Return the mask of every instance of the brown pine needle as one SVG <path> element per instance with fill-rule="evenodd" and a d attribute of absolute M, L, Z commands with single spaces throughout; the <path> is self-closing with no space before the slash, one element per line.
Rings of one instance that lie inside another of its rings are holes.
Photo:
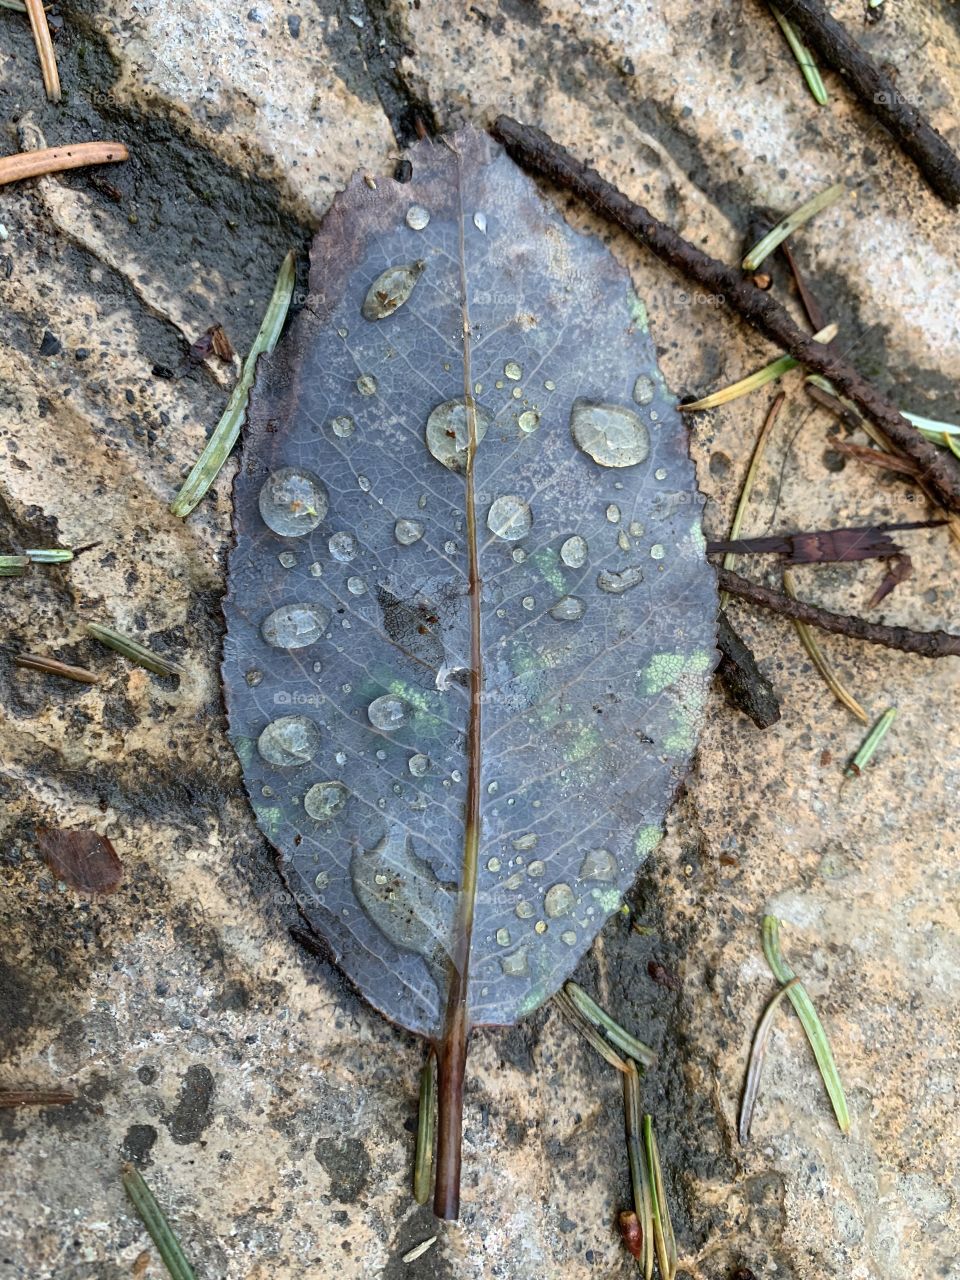
<path fill-rule="evenodd" d="M 773 401 L 768 411 L 753 451 L 729 534 L 729 540 L 734 541 L 739 537 L 755 479 L 765 451 L 766 445 L 785 398 L 785 394 L 781 392 Z M 729 553 L 724 557 L 723 568 L 733 569 L 736 559 L 735 553 Z M 725 609 L 729 601 L 729 596 L 724 592 L 721 596 L 720 607 Z"/>
<path fill-rule="evenodd" d="M 45 91 L 50 102 L 57 103 L 61 102 L 61 89 L 54 50 L 50 31 L 42 0 L 25 0 L 26 7 L 40 63 Z"/>
<path fill-rule="evenodd" d="M 122 143 L 97 141 L 24 152 L 0 158 L 0 186 L 29 178 L 86 166 L 123 161 L 128 159 L 128 150 Z"/>
<path fill-rule="evenodd" d="M 869 716 L 861 705 L 845 687 L 833 670 L 821 649 L 810 627 L 799 619 L 794 619 L 794 626 L 805 649 L 824 681 L 836 698 L 864 723 L 869 723 Z M 797 599 L 795 582 L 792 573 L 788 568 L 783 570 L 783 584 L 786 594 L 793 599 Z"/>
<path fill-rule="evenodd" d="M 17 666 L 65 678 L 87 684 L 99 684 L 99 677 L 86 669 L 75 665 L 68 664 L 45 655 L 29 654 L 19 654 L 14 657 L 14 662 Z"/>

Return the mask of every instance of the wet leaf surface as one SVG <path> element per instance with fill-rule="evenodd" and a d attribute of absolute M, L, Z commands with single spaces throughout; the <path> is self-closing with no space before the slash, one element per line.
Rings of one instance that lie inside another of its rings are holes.
<path fill-rule="evenodd" d="M 572 231 L 492 141 L 468 130 L 444 145 L 421 143 L 411 153 L 413 180 L 370 187 L 358 178 L 333 204 L 313 245 L 309 300 L 275 354 L 261 363 L 235 492 L 236 546 L 231 556 L 224 675 L 231 731 L 260 827 L 279 852 L 282 872 L 312 927 L 326 939 L 341 967 L 375 1007 L 414 1032 L 441 1039 L 453 989 L 470 1024 L 510 1024 L 543 1003 L 571 972 L 660 838 L 661 823 L 693 751 L 714 650 L 716 594 L 700 531 L 701 504 L 681 422 L 658 368 L 644 310 L 625 272 L 598 240 Z"/>

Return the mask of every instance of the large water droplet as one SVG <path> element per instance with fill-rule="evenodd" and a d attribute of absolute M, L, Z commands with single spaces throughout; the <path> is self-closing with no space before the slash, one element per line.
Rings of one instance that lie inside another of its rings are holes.
<path fill-rule="evenodd" d="M 346 804 L 349 794 L 347 788 L 339 781 L 324 781 L 314 785 L 307 791 L 303 802 L 306 813 L 315 820 L 321 822 L 328 821 L 341 812 Z"/>
<path fill-rule="evenodd" d="M 538 410 L 526 410 L 519 415 L 518 420 L 518 427 L 526 434 L 530 434 L 538 428 L 540 423 L 540 416 Z"/>
<path fill-rule="evenodd" d="M 507 976 L 523 977 L 527 975 L 529 971 L 526 948 L 521 948 L 509 956 L 504 957 L 501 963 L 502 972 Z"/>
<path fill-rule="evenodd" d="M 347 579 L 347 588 L 350 593 L 356 596 L 363 595 L 367 590 L 367 584 L 363 578 L 356 576 L 352 576 Z"/>
<path fill-rule="evenodd" d="M 392 266 L 380 274 L 369 287 L 361 309 L 363 317 L 370 321 L 376 321 L 390 316 L 409 299 L 425 267 L 423 260 L 411 263 Z"/>
<path fill-rule="evenodd" d="M 304 764 L 312 760 L 320 747 L 320 733 L 314 723 L 303 716 L 293 715 L 281 717 L 269 723 L 260 734 L 258 740 L 258 752 L 270 764 L 280 767 L 290 767 Z"/>
<path fill-rule="evenodd" d="M 428 418 L 426 426 L 426 443 L 431 454 L 448 469 L 461 472 L 466 467 L 470 430 L 467 408 L 464 401 L 460 399 L 445 402 L 433 409 Z M 493 420 L 492 415 L 480 406 L 475 404 L 477 444 L 483 439 Z"/>
<path fill-rule="evenodd" d="M 487 520 L 488 528 L 498 537 L 507 541 L 516 541 L 526 536 L 532 527 L 533 517 L 528 503 L 519 495 L 502 495 L 493 501 L 488 511 Z"/>
<path fill-rule="evenodd" d="M 641 405 L 647 405 L 654 399 L 655 389 L 653 381 L 646 374 L 642 374 L 637 377 L 634 386 L 633 393 L 633 397 L 636 402 Z"/>
<path fill-rule="evenodd" d="M 357 390 L 364 396 L 371 396 L 375 394 L 377 390 L 377 381 L 375 377 L 369 374 L 361 374 L 356 381 Z"/>
<path fill-rule="evenodd" d="M 611 594 L 620 595 L 639 584 L 643 579 L 643 573 L 639 567 L 633 566 L 618 572 L 602 571 L 598 575 L 597 584 L 600 589 Z"/>
<path fill-rule="evenodd" d="M 358 545 L 353 535 L 347 532 L 340 531 L 330 537 L 328 544 L 331 555 L 340 562 L 350 562 L 357 556 Z"/>
<path fill-rule="evenodd" d="M 527 868 L 527 872 L 530 877 L 537 878 L 543 876 L 545 869 L 545 863 L 539 859 L 532 860 Z"/>
<path fill-rule="evenodd" d="M 430 764 L 429 758 L 420 752 L 408 758 L 408 769 L 411 774 L 416 777 L 422 777 L 427 771 Z"/>
<path fill-rule="evenodd" d="M 406 546 L 411 545 L 423 537 L 424 531 L 424 525 L 420 521 L 401 517 L 395 524 L 395 537 L 400 544 Z"/>
<path fill-rule="evenodd" d="M 615 404 L 597 403 L 576 399 L 571 410 L 570 431 L 577 445 L 596 462 L 603 466 L 620 468 L 635 465 L 645 460 L 649 452 L 650 443 L 648 429 L 636 413 L 629 409 Z"/>
<path fill-rule="evenodd" d="M 566 596 L 555 603 L 549 611 L 551 616 L 556 620 L 568 622 L 579 620 L 583 616 L 586 607 L 584 601 L 576 597 Z"/>
<path fill-rule="evenodd" d="M 532 917 L 535 913 L 535 908 L 529 901 L 522 901 L 515 907 L 515 913 L 519 919 L 527 919 Z"/>
<path fill-rule="evenodd" d="M 620 523 L 621 518 L 621 512 L 619 507 L 615 504 L 611 504 L 607 506 L 605 513 L 607 521 L 614 524 Z"/>
<path fill-rule="evenodd" d="M 331 427 L 333 434 L 340 438 L 346 438 L 353 434 L 355 427 L 355 423 L 351 416 L 345 415 L 341 415 L 334 418 L 331 423 Z"/>
<path fill-rule="evenodd" d="M 504 367 L 504 376 L 512 381 L 519 381 L 522 377 L 522 367 L 518 362 L 511 360 L 506 363 Z"/>
<path fill-rule="evenodd" d="M 270 646 L 286 649 L 297 649 L 307 647 L 320 639 L 329 622 L 330 615 L 328 610 L 319 605 L 293 604 L 280 607 L 265 618 L 261 626 L 262 637 Z"/>
<path fill-rule="evenodd" d="M 663 559 L 665 554 L 665 547 L 661 544 L 655 544 L 651 546 L 650 553 L 651 558 L 658 560 Z"/>
<path fill-rule="evenodd" d="M 544 899 L 544 909 L 547 916 L 554 918 L 565 916 L 573 910 L 576 904 L 576 898 L 570 886 L 565 883 L 558 883 L 550 888 L 547 892 Z"/>
<path fill-rule="evenodd" d="M 496 941 L 501 946 L 510 946 L 511 938 L 508 928 L 502 927 L 496 931 Z"/>
<path fill-rule="evenodd" d="M 429 211 L 422 206 L 418 205 L 411 205 L 407 212 L 405 220 L 408 226 L 412 229 L 419 231 L 425 229 L 430 220 L 430 216 Z"/>
<path fill-rule="evenodd" d="M 581 866 L 579 874 L 581 879 L 590 879 L 609 882 L 616 879 L 618 872 L 617 863 L 612 853 L 606 849 L 598 848 L 588 851 Z"/>
<path fill-rule="evenodd" d="M 286 466 L 272 473 L 261 488 L 258 501 L 261 516 L 270 529 L 283 536 L 296 537 L 305 535 L 315 529 L 328 511 L 327 493 L 319 478 L 307 471 Z"/>
<path fill-rule="evenodd" d="M 535 847 L 538 842 L 538 837 L 536 833 L 527 833 L 512 840 L 512 845 L 515 850 L 520 852 L 527 851 Z"/>
<path fill-rule="evenodd" d="M 578 535 L 574 535 L 566 540 L 560 548 L 560 557 L 564 564 L 572 568 L 580 568 L 585 564 L 588 556 L 588 545 L 585 539 Z"/>
<path fill-rule="evenodd" d="M 383 731 L 391 732 L 399 729 L 407 723 L 410 717 L 410 706 L 396 695 L 388 694 L 377 698 L 369 704 L 367 712 L 370 722 L 377 728 Z"/>

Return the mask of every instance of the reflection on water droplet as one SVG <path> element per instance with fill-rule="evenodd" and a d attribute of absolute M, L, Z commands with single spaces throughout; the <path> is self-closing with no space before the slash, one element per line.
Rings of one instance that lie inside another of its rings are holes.
<path fill-rule="evenodd" d="M 392 732 L 404 726 L 409 720 L 410 707 L 403 700 L 392 694 L 388 694 L 377 698 L 368 706 L 368 716 L 371 723 L 377 728 L 383 731 Z"/>
<path fill-rule="evenodd" d="M 512 845 L 514 849 L 521 852 L 529 850 L 535 847 L 538 841 L 538 837 L 536 833 L 528 833 L 512 840 Z"/>
<path fill-rule="evenodd" d="M 645 460 L 649 452 L 649 431 L 639 416 L 631 410 L 615 404 L 597 403 L 576 399 L 571 410 L 570 429 L 576 444 L 599 465 L 618 468 L 636 465 Z"/>
<path fill-rule="evenodd" d="M 455 555 L 457 548 L 455 542 L 449 540 L 444 543 L 444 550 L 447 555 Z"/>
<path fill-rule="evenodd" d="M 631 536 L 636 537 L 642 536 L 644 532 L 644 528 L 643 524 L 637 521 L 632 521 L 629 526 L 629 532 Z"/>
<path fill-rule="evenodd" d="M 544 899 L 544 910 L 548 917 L 557 918 L 569 914 L 574 908 L 576 904 L 576 898 L 570 886 L 565 883 L 558 883 L 550 888 L 547 892 Z"/>
<path fill-rule="evenodd" d="M 532 527 L 533 517 L 528 503 L 521 496 L 509 494 L 501 496 L 494 500 L 489 509 L 487 517 L 488 528 L 497 536 L 507 541 L 516 541 L 526 536 Z"/>
<path fill-rule="evenodd" d="M 267 725 L 259 736 L 257 745 L 261 757 L 270 764 L 280 767 L 290 767 L 308 763 L 320 748 L 320 734 L 314 723 L 302 716 L 292 715 L 278 718 Z"/>
<path fill-rule="evenodd" d="M 295 566 L 297 562 L 296 557 L 292 552 L 283 552 L 278 556 L 278 560 L 282 567 L 287 568 L 291 568 Z"/>
<path fill-rule="evenodd" d="M 527 869 L 530 877 L 538 878 L 544 875 L 545 867 L 545 863 L 541 860 L 532 860 Z"/>
<path fill-rule="evenodd" d="M 607 506 L 605 514 L 607 521 L 614 524 L 619 523 L 621 516 L 620 508 L 615 504 L 611 504 Z"/>
<path fill-rule="evenodd" d="M 356 385 L 359 392 L 365 396 L 371 396 L 375 394 L 377 389 L 377 383 L 376 378 L 368 374 L 362 374 L 356 381 Z"/>
<path fill-rule="evenodd" d="M 358 475 L 357 479 L 358 487 L 363 491 L 368 493 L 371 489 L 371 483 L 368 477 L 362 475 Z"/>
<path fill-rule="evenodd" d="M 285 467 L 271 473 L 261 488 L 258 501 L 261 516 L 269 528 L 282 536 L 297 537 L 305 535 L 317 527 L 327 512 L 328 506 L 327 493 L 319 478 L 309 472 L 297 468 Z"/>
<path fill-rule="evenodd" d="M 346 804 L 349 794 L 347 788 L 339 781 L 323 781 L 312 786 L 304 797 L 304 809 L 310 817 L 319 822 L 327 821 L 340 813 Z"/>
<path fill-rule="evenodd" d="M 318 578 L 322 576 L 322 565 L 318 562 L 313 562 L 309 567 L 309 572 L 311 576 Z"/>
<path fill-rule="evenodd" d="M 489 859 L 487 865 L 488 870 L 492 872 L 498 872 L 501 868 L 501 860 L 497 857 L 494 856 Z"/>
<path fill-rule="evenodd" d="M 369 321 L 376 321 L 390 316 L 409 299 L 426 265 L 422 260 L 411 263 L 392 266 L 380 274 L 370 286 L 361 308 L 362 315 Z"/>
<path fill-rule="evenodd" d="M 574 535 L 566 540 L 560 548 L 560 557 L 564 564 L 572 568 L 580 568 L 586 563 L 588 552 L 588 545 L 585 539 L 578 535 Z"/>
<path fill-rule="evenodd" d="M 331 554 L 338 562 L 351 562 L 355 557 L 358 550 L 358 544 L 352 534 L 344 531 L 340 531 L 331 536 L 328 542 L 328 546 Z"/>
<path fill-rule="evenodd" d="M 346 438 L 353 434 L 355 427 L 355 422 L 349 415 L 341 415 L 333 419 L 331 423 L 331 428 L 334 434 L 340 438 Z"/>
<path fill-rule="evenodd" d="M 499 945 L 504 946 L 510 945 L 511 939 L 508 928 L 502 927 L 496 931 L 496 940 Z"/>
<path fill-rule="evenodd" d="M 641 405 L 647 405 L 653 400 L 655 393 L 654 383 L 647 375 L 641 374 L 636 379 L 633 391 L 633 397 L 636 402 Z"/>
<path fill-rule="evenodd" d="M 249 687 L 256 687 L 263 681 L 263 673 L 256 669 L 251 669 L 245 673 L 245 680 Z"/>
<path fill-rule="evenodd" d="M 428 224 L 430 219 L 430 215 L 427 209 L 419 205 L 411 205 L 407 212 L 405 220 L 407 224 L 411 229 L 418 230 L 423 230 Z"/>
<path fill-rule="evenodd" d="M 604 881 L 612 881 L 616 879 L 618 871 L 616 860 L 611 852 L 602 848 L 588 850 L 579 872 L 580 879 L 590 879 Z"/>
<path fill-rule="evenodd" d="M 350 593 L 357 596 L 364 594 L 367 590 L 367 585 L 363 578 L 352 576 L 347 579 L 347 588 Z"/>
<path fill-rule="evenodd" d="M 411 775 L 418 777 L 422 776 L 427 772 L 430 762 L 428 757 L 420 752 L 408 758 L 408 769 Z"/>
<path fill-rule="evenodd" d="M 577 936 L 575 930 L 566 930 L 561 935 L 561 940 L 567 945 L 571 947 L 577 944 Z"/>
<path fill-rule="evenodd" d="M 544 388 L 551 392 L 556 389 L 556 385 L 554 381 L 550 379 L 546 379 L 544 383 Z"/>
<path fill-rule="evenodd" d="M 527 596 L 522 598 L 522 605 L 525 610 L 532 611 L 535 607 L 535 599 L 531 596 Z"/>
<path fill-rule="evenodd" d="M 515 913 L 519 918 L 524 919 L 530 918 L 535 914 L 535 910 L 532 904 L 526 901 L 522 901 L 515 907 Z"/>
<path fill-rule="evenodd" d="M 268 615 L 261 625 L 261 633 L 265 641 L 275 648 L 296 649 L 308 646 L 320 639 L 329 622 L 329 611 L 318 605 L 293 604 L 281 607 Z"/>
<path fill-rule="evenodd" d="M 642 570 L 638 567 L 632 566 L 618 572 L 600 571 L 597 580 L 597 584 L 600 589 L 611 594 L 620 595 L 639 584 L 643 579 Z"/>
<path fill-rule="evenodd" d="M 650 550 L 650 557 L 656 560 L 662 560 L 665 554 L 665 547 L 661 544 L 654 544 Z"/>
<path fill-rule="evenodd" d="M 462 399 L 446 401 L 432 410 L 426 423 L 426 443 L 431 454 L 448 469 L 461 472 L 466 466 L 470 427 L 466 405 Z M 492 414 L 476 403 L 475 409 L 477 444 L 483 439 L 493 420 Z"/>
<path fill-rule="evenodd" d="M 501 963 L 502 972 L 506 976 L 515 976 L 519 977 L 526 976 L 529 972 L 526 949 L 520 948 L 510 956 L 504 957 Z"/>
<path fill-rule="evenodd" d="M 665 480 L 668 474 L 666 469 L 661 467 L 656 469 L 655 473 L 655 478 L 659 480 Z"/>
<path fill-rule="evenodd" d="M 512 381 L 519 381 L 522 377 L 522 368 L 520 364 L 511 360 L 506 363 L 504 367 L 504 374 L 506 378 Z"/>
<path fill-rule="evenodd" d="M 550 608 L 550 614 L 555 620 L 564 621 L 575 621 L 581 619 L 586 609 L 585 603 L 577 597 L 565 596 L 558 601 Z"/>
<path fill-rule="evenodd" d="M 424 526 L 420 521 L 404 518 L 400 518 L 395 525 L 395 536 L 400 545 L 410 546 L 424 536 Z"/>
<path fill-rule="evenodd" d="M 477 211 L 473 216 L 473 223 L 480 232 L 485 234 L 487 229 L 487 222 L 486 215 L 482 212 Z"/>
<path fill-rule="evenodd" d="M 526 410 L 519 415 L 518 422 L 519 428 L 525 433 L 529 434 L 538 428 L 540 421 L 539 412 L 535 410 Z"/>
<path fill-rule="evenodd" d="M 329 874 L 325 871 L 321 871 L 316 875 L 314 883 L 317 888 L 321 893 L 329 887 L 330 879 Z"/>
<path fill-rule="evenodd" d="M 515 563 L 523 563 L 526 558 L 526 551 L 521 547 L 516 547 L 510 554 Z"/>

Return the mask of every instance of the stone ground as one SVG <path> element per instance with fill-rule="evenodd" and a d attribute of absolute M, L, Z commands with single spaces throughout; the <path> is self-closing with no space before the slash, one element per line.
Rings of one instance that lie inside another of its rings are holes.
<path fill-rule="evenodd" d="M 100 543 L 72 565 L 5 583 L 0 665 L 3 898 L 2 1086 L 72 1084 L 82 1099 L 69 1109 L 1 1112 L 0 1276 L 84 1280 L 163 1273 L 119 1186 L 120 1157 L 140 1161 L 203 1277 L 616 1277 L 634 1274 L 613 1226 L 629 1195 L 618 1082 L 550 1008 L 515 1030 L 477 1034 L 467 1081 L 463 1220 L 411 1265 L 401 1255 L 436 1229 L 407 1193 L 420 1047 L 369 1013 L 330 969 L 289 940 L 295 917 L 248 810 L 226 736 L 218 682 L 223 575 L 230 534 L 230 467 L 186 524 L 165 509 L 226 399 L 227 378 L 208 366 L 172 380 L 159 376 L 211 322 L 222 321 L 241 352 L 249 345 L 284 250 L 304 247 L 332 196 L 357 166 L 385 178 L 419 117 L 447 128 L 507 111 L 543 126 L 711 253 L 736 261 L 754 204 L 786 209 L 840 177 L 851 192 L 799 238 L 800 252 L 849 353 L 906 408 L 957 421 L 960 330 L 956 300 L 956 222 L 832 74 L 830 109 L 816 109 L 763 3 L 478 2 L 249 0 L 244 4 L 75 0 L 57 38 L 64 104 L 45 104 L 25 18 L 0 9 L 2 150 L 108 137 L 130 144 L 129 164 L 3 188 L 0 519 L 3 546 Z M 632 903 L 642 936 L 616 918 L 583 966 L 580 979 L 662 1052 L 643 1089 L 661 1135 L 685 1276 L 718 1280 L 739 1266 L 782 1280 L 960 1277 L 957 1166 L 958 823 L 957 661 L 936 664 L 830 637 L 824 647 L 872 714 L 895 703 L 900 718 L 869 771 L 839 795 L 840 770 L 862 729 L 823 687 L 789 627 L 736 606 L 732 611 L 782 698 L 783 720 L 762 735 L 714 690 L 696 766 Z M 795 373 L 749 516 L 749 532 L 925 516 L 902 481 L 844 460 L 830 446 L 837 426 L 808 403 Z M 680 395 L 714 388 L 766 362 L 772 352 L 718 306 L 611 232 L 598 228 L 629 267 L 648 307 L 667 379 Z M 785 919 L 784 943 L 828 1024 L 853 1113 L 852 1136 L 839 1135 L 796 1018 L 778 1019 L 750 1147 L 737 1146 L 734 1119 L 751 1029 L 773 986 L 760 952 L 759 921 L 771 909 Z M 862 0 L 832 7 L 958 145 L 958 6 L 886 1 L 883 20 L 866 26 Z M 764 393 L 693 421 L 691 438 L 713 535 L 725 531 L 769 397 Z M 127 874 L 115 896 L 87 900 L 52 881 L 30 838 L 36 823 L 94 827 L 114 840 Z M 920 627 L 957 626 L 957 549 L 939 529 L 905 535 L 917 572 L 873 616 Z M 82 638 L 86 618 L 105 619 L 183 660 L 180 684 L 131 667 Z M 828 607 L 861 612 L 881 570 L 870 565 L 804 570 L 802 591 Z M 12 667 L 11 653 L 45 648 L 100 672 L 99 687 L 68 686 Z M 651 957 L 681 976 L 676 993 L 649 979 Z"/>

